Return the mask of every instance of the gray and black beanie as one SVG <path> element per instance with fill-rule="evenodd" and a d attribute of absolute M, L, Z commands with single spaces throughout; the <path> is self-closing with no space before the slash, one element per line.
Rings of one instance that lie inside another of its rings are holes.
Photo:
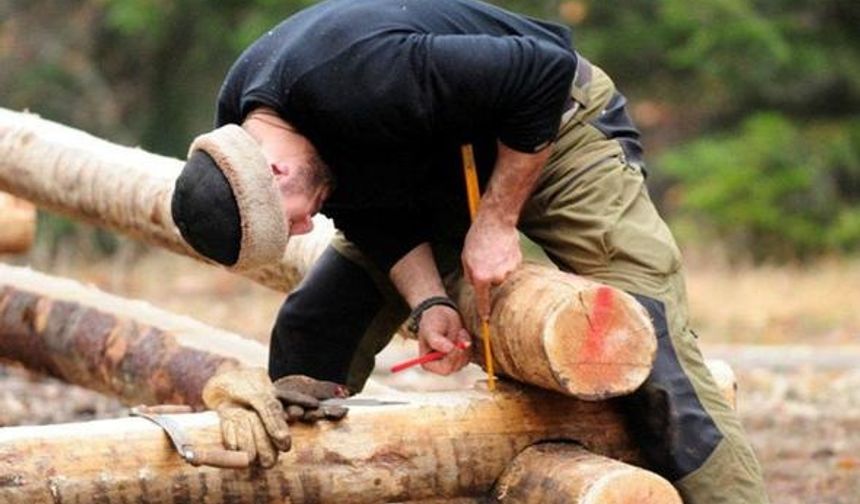
<path fill-rule="evenodd" d="M 273 183 L 273 175 L 256 141 L 238 125 L 227 125 L 196 138 L 189 149 L 188 159 L 175 183 L 171 206 L 172 217 L 182 237 L 196 252 L 209 259 L 235 270 L 249 270 L 281 260 L 289 237 L 280 198 Z"/>

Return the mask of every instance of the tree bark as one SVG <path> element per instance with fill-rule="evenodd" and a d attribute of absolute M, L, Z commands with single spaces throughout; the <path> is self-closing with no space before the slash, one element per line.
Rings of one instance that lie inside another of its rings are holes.
<path fill-rule="evenodd" d="M 581 447 L 574 444 L 553 442 L 535 445 L 523 450 L 507 467 L 494 486 L 492 494 L 500 503 L 533 504 L 646 504 L 650 503 L 669 504 L 683 504 L 679 494 L 669 482 L 661 477 L 644 469 L 590 453 Z"/>
<path fill-rule="evenodd" d="M 35 238 L 36 222 L 36 210 L 33 204 L 4 193 L 0 193 L 0 254 L 14 254 L 23 253 L 29 250 Z"/>
<path fill-rule="evenodd" d="M 493 294 L 493 309 L 490 317 L 492 350 L 495 370 L 517 380 L 587 400 L 598 400 L 630 393 L 641 385 L 650 373 L 657 346 L 654 330 L 646 310 L 629 294 L 571 274 L 534 264 L 525 264 L 513 273 Z M 471 333 L 480 336 L 480 323 L 473 297 L 473 291 L 464 281 L 457 287 L 455 296 Z M 483 345 L 475 344 L 475 362 L 484 366 Z"/>
<path fill-rule="evenodd" d="M 121 299 L 71 281 L 40 274 L 27 269 L 0 264 L 0 360 L 17 362 L 32 370 L 44 373 L 74 384 L 116 396 L 126 403 L 179 403 L 202 407 L 200 393 L 205 382 L 217 371 L 237 365 L 266 366 L 266 349 L 258 343 L 190 319 L 165 312 L 144 303 Z"/>

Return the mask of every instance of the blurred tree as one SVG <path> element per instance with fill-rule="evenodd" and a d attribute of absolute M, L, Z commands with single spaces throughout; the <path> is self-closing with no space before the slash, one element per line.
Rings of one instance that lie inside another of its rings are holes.
<path fill-rule="evenodd" d="M 729 244 L 731 252 L 749 254 L 754 260 L 775 259 L 803 259 L 821 252 L 856 250 L 860 241 L 860 118 L 846 124 L 816 123 L 796 126 L 780 114 L 762 113 L 747 119 L 738 131 L 695 141 L 664 156 L 660 164 L 679 181 L 669 192 L 670 200 L 676 207 L 676 221 L 681 232 L 697 240 L 704 234 L 714 234 Z"/>

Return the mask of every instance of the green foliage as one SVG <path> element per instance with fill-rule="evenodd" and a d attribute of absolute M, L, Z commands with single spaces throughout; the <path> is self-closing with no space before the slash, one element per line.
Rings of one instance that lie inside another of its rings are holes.
<path fill-rule="evenodd" d="M 731 244 L 735 253 L 749 252 L 757 260 L 800 258 L 833 250 L 856 251 L 860 245 L 860 120 L 856 119 L 845 124 L 817 123 L 797 126 L 779 113 L 762 113 L 749 118 L 735 131 L 698 140 L 663 156 L 658 164 L 659 168 L 676 178 L 676 184 L 669 192 L 676 220 L 694 239 L 711 233 Z"/>
<path fill-rule="evenodd" d="M 592 12 L 577 31 L 577 46 L 603 66 L 633 95 L 668 101 L 687 112 L 714 118 L 738 117 L 748 114 L 751 108 L 781 108 L 805 115 L 817 115 L 823 112 L 843 114 L 860 106 L 860 4 L 847 0 L 713 0 L 693 2 L 682 0 L 605 0 L 588 2 Z"/>

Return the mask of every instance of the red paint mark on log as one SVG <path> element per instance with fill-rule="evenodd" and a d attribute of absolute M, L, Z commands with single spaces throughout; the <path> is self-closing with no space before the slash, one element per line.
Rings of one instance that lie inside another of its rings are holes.
<path fill-rule="evenodd" d="M 597 290 L 593 307 L 589 319 L 589 328 L 587 336 L 582 348 L 582 360 L 586 362 L 594 362 L 598 360 L 603 346 L 604 337 L 609 326 L 613 304 L 614 294 L 611 288 L 604 286 L 600 286 Z"/>

